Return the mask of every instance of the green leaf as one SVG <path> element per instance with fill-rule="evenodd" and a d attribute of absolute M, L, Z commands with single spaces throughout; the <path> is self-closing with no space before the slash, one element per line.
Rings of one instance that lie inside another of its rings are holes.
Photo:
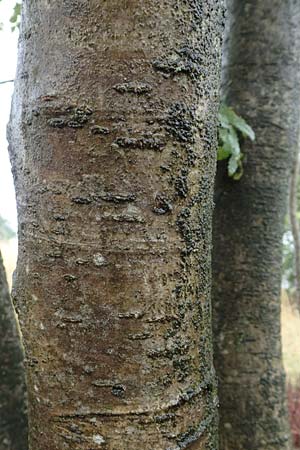
<path fill-rule="evenodd" d="M 245 137 L 249 137 L 253 142 L 255 139 L 255 134 L 253 130 L 242 117 L 238 116 L 232 108 L 223 105 L 223 111 L 222 115 L 226 114 L 226 119 L 228 122 L 230 124 L 240 131 L 243 135 Z"/>
<path fill-rule="evenodd" d="M 238 169 L 239 165 L 238 163 L 238 159 L 233 155 L 229 158 L 228 165 L 228 173 L 230 177 L 233 177 L 235 173 Z"/>
<path fill-rule="evenodd" d="M 255 134 L 251 127 L 247 124 L 245 120 L 236 114 L 232 108 L 224 104 L 221 104 L 218 117 L 219 119 L 219 124 L 218 139 L 219 143 L 217 157 L 218 161 L 223 160 L 228 158 L 228 175 L 235 180 L 239 180 L 243 174 L 242 158 L 243 158 L 241 151 L 238 131 L 245 137 L 249 137 L 253 141 L 255 138 Z"/>
<path fill-rule="evenodd" d="M 224 149 L 226 151 L 237 156 L 237 158 L 240 154 L 240 147 L 238 138 L 237 134 L 232 126 L 228 126 L 230 127 L 227 129 L 222 129 L 222 127 L 219 131 L 219 140 L 220 144 Z"/>
<path fill-rule="evenodd" d="M 230 124 L 227 116 L 226 109 L 225 105 L 221 105 L 220 108 L 218 116 L 218 119 L 221 127 L 224 128 L 228 128 Z"/>
<path fill-rule="evenodd" d="M 243 175 L 244 171 L 242 161 L 243 156 L 241 153 L 241 157 L 239 161 L 238 162 L 238 168 L 235 172 L 232 177 L 235 181 L 239 181 Z"/>
<path fill-rule="evenodd" d="M 217 154 L 217 160 L 220 161 L 224 160 L 228 158 L 230 156 L 231 152 L 223 147 L 218 147 Z"/>
<path fill-rule="evenodd" d="M 13 31 L 18 27 L 19 27 L 20 18 L 21 14 L 21 3 L 17 2 L 14 7 L 12 17 L 11 15 L 10 22 L 15 25 L 12 27 L 12 31 Z"/>
<path fill-rule="evenodd" d="M 239 158 L 241 153 L 240 146 L 237 134 L 233 127 L 230 127 L 228 134 L 228 141 L 231 148 L 231 151 L 232 155 L 236 156 L 237 160 Z"/>

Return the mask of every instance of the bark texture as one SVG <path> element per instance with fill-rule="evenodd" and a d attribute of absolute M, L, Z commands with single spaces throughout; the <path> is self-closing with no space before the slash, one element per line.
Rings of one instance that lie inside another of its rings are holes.
<path fill-rule="evenodd" d="M 228 53 L 224 71 L 224 92 L 227 105 L 232 106 L 252 127 L 256 133 L 256 141 L 252 144 L 248 141 L 243 143 L 244 163 L 244 175 L 238 183 L 227 176 L 225 164 L 219 167 L 215 191 L 216 202 L 213 237 L 213 319 L 215 342 L 215 364 L 219 380 L 220 412 L 220 450 L 281 450 L 289 448 L 289 431 L 285 399 L 285 383 L 281 355 L 280 316 L 280 293 L 283 225 L 288 197 L 289 178 L 298 140 L 300 94 L 299 79 L 299 21 L 300 3 L 290 0 L 260 0 L 246 1 L 236 0 L 231 3 L 232 25 L 226 48 Z"/>
<path fill-rule="evenodd" d="M 27 450 L 27 424 L 25 400 L 25 375 L 23 363 L 23 353 L 14 311 L 10 296 L 1 254 L 0 255 L 0 450 Z"/>
<path fill-rule="evenodd" d="M 33 2 L 28 0 L 24 2 L 17 78 L 10 129 L 10 151 L 16 185 L 19 220 L 19 257 L 14 298 L 19 312 L 27 359 L 31 450 L 162 449 L 216 449 L 216 393 L 212 357 L 210 314 L 210 264 L 212 199 L 215 168 L 215 137 L 219 82 L 219 66 L 224 7 L 220 1 L 177 0 L 43 1 Z"/>

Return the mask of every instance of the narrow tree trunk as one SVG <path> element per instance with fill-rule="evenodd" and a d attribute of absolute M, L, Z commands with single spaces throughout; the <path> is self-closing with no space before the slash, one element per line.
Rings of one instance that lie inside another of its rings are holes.
<path fill-rule="evenodd" d="M 219 379 L 220 413 L 220 450 L 281 450 L 289 448 L 289 431 L 285 399 L 285 382 L 282 364 L 280 318 L 280 294 L 283 226 L 288 198 L 289 178 L 297 144 L 300 102 L 299 71 L 299 32 L 300 4 L 291 0 L 264 0 L 248 1 L 234 0 L 233 5 L 234 16 L 229 37 L 224 90 L 227 104 L 233 106 L 241 116 L 247 120 L 256 132 L 256 141 L 252 144 L 245 140 L 242 150 L 244 154 L 244 175 L 238 183 L 228 177 L 225 165 L 220 165 L 216 185 L 216 207 L 214 216 L 213 255 L 213 293 L 215 348 L 215 363 Z"/>
<path fill-rule="evenodd" d="M 0 450 L 27 450 L 27 424 L 25 402 L 25 376 L 23 364 L 23 354 L 19 334 L 17 329 L 16 318 L 11 301 L 1 254 L 0 255 Z"/>
<path fill-rule="evenodd" d="M 297 217 L 298 207 L 298 189 L 299 179 L 300 157 L 300 153 L 299 142 L 298 144 L 297 155 L 297 159 L 292 170 L 290 186 L 289 209 L 289 214 L 292 233 L 293 239 L 295 256 L 294 261 L 295 288 L 294 300 L 293 303 L 296 308 L 300 311 L 300 231 L 299 222 Z"/>
<path fill-rule="evenodd" d="M 162 449 L 215 449 L 216 394 L 212 358 L 210 323 L 210 256 L 212 196 L 215 167 L 215 139 L 219 78 L 219 65 L 223 17 L 222 2 L 182 0 L 69 1 L 33 2 L 28 0 L 24 2 L 17 78 L 10 129 L 10 150 L 16 184 L 20 234 L 20 243 L 15 296 L 25 343 L 28 377 L 31 450 Z"/>

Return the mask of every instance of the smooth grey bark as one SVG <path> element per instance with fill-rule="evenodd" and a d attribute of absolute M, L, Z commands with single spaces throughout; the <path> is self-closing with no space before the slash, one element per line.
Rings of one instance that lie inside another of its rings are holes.
<path fill-rule="evenodd" d="M 210 275 L 211 225 L 222 31 L 224 23 L 223 1 L 182 0 L 38 1 L 24 0 L 18 69 L 10 128 L 10 152 L 16 186 L 19 222 L 19 255 L 14 296 L 24 337 L 27 364 L 31 450 L 122 450 L 147 450 L 216 449 L 217 398 L 212 358 L 210 295 Z"/>
<path fill-rule="evenodd" d="M 215 364 L 219 380 L 220 412 L 220 450 L 281 450 L 289 448 L 289 429 L 285 397 L 285 379 L 282 364 L 280 318 L 280 293 L 283 225 L 288 199 L 289 180 L 298 140 L 300 97 L 299 72 L 299 37 L 300 3 L 292 0 L 234 0 L 231 4 L 232 23 L 226 46 L 223 90 L 226 103 L 234 108 L 252 127 L 256 134 L 255 142 L 244 141 L 242 145 L 244 174 L 238 183 L 227 176 L 226 164 L 220 164 L 217 172 L 213 234 L 213 319 L 215 346 Z"/>
<path fill-rule="evenodd" d="M 10 296 L 1 254 L 0 255 L 0 450 L 25 450 L 28 448 L 27 441 L 27 424 L 25 394 L 25 373 L 23 363 L 23 353 L 20 338 L 17 327 L 16 318 Z"/>

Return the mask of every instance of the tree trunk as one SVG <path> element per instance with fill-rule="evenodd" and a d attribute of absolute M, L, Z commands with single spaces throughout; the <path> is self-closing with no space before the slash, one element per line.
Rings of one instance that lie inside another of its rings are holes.
<path fill-rule="evenodd" d="M 228 178 L 225 164 L 220 164 L 215 190 L 216 206 L 214 217 L 213 246 L 213 292 L 215 351 L 215 363 L 219 380 L 220 412 L 220 450 L 281 450 L 289 448 L 289 431 L 285 398 L 285 381 L 282 364 L 280 318 L 280 294 L 283 226 L 287 203 L 289 179 L 297 145 L 300 101 L 299 72 L 299 34 L 300 4 L 290 0 L 265 0 L 247 1 L 235 0 L 232 4 L 234 16 L 229 37 L 224 90 L 227 105 L 231 105 L 252 127 L 256 133 L 256 140 L 252 145 L 248 140 L 242 144 L 244 174 L 239 182 Z"/>
<path fill-rule="evenodd" d="M 224 9 L 221 1 L 165 0 L 136 0 L 100 2 L 83 0 L 36 2 L 24 2 L 17 80 L 10 126 L 10 151 L 16 185 L 20 235 L 15 301 L 19 311 L 27 359 L 31 450 L 161 449 L 215 449 L 216 395 L 212 358 L 210 323 L 210 263 L 212 199 L 215 168 L 215 137 L 219 82 L 219 65 Z"/>
<path fill-rule="evenodd" d="M 27 425 L 25 401 L 25 376 L 23 364 L 23 353 L 17 327 L 15 314 L 12 305 L 1 254 L 0 255 L 0 450 L 27 450 Z"/>
<path fill-rule="evenodd" d="M 294 255 L 295 253 L 294 262 L 295 289 L 293 297 L 293 306 L 300 311 L 300 230 L 299 223 L 297 215 L 298 209 L 298 191 L 299 179 L 300 157 L 300 142 L 298 142 L 297 155 L 297 159 L 292 170 L 290 185 L 289 208 L 289 213 L 291 229 L 293 238 L 294 248 Z"/>

